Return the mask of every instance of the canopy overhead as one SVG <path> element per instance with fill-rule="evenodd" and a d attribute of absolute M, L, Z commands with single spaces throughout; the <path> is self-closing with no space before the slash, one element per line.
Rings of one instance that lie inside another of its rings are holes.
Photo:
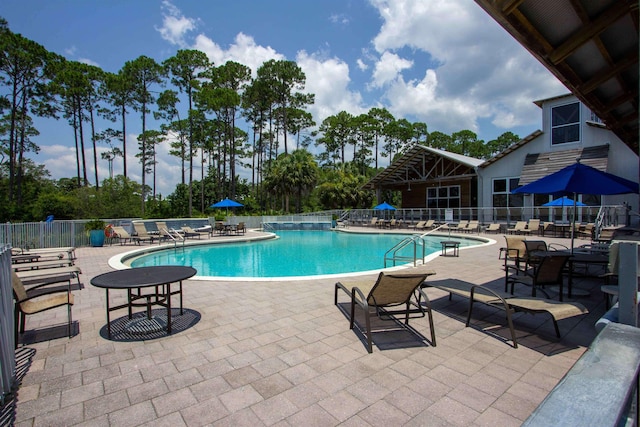
<path fill-rule="evenodd" d="M 243 207 L 244 205 L 228 198 L 225 198 L 225 199 L 210 206 L 212 208 L 226 208 L 239 207 Z"/>
<path fill-rule="evenodd" d="M 375 210 L 396 210 L 396 208 L 386 202 L 384 202 L 378 205 L 373 208 Z"/>
<path fill-rule="evenodd" d="M 558 171 L 514 190 L 513 193 L 545 194 L 549 194 L 557 196 L 581 194 L 606 195 L 638 193 L 639 184 L 618 176 L 604 172 L 589 166 L 577 162 Z"/>
<path fill-rule="evenodd" d="M 577 206 L 582 207 L 587 206 L 587 205 L 579 201 L 563 196 L 552 201 L 544 204 L 542 206 L 554 207 L 571 206 Z"/>
<path fill-rule="evenodd" d="M 638 153 L 639 111 L 639 71 L 638 0 L 523 0 L 513 1 L 475 0 L 492 18 L 508 32 L 602 120 L 616 135 L 636 153 Z"/>

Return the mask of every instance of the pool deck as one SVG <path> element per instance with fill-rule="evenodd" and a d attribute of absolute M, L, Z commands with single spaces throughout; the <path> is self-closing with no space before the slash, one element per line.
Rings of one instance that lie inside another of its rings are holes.
<path fill-rule="evenodd" d="M 442 426 L 519 426 L 574 364 L 595 337 L 594 323 L 604 314 L 604 300 L 597 279 L 579 279 L 573 286 L 591 290 L 586 297 L 573 298 L 589 308 L 589 315 L 559 321 L 562 339 L 556 339 L 552 324 L 545 315 L 515 314 L 514 321 L 520 347 L 512 348 L 503 312 L 480 305 L 475 308 L 470 328 L 465 326 L 467 302 L 455 297 L 451 302 L 443 291 L 427 289 L 433 306 L 437 344 L 435 348 L 407 330 L 373 332 L 373 354 L 368 353 L 362 336 L 349 328 L 348 318 L 332 303 L 336 279 L 254 282 L 188 280 L 184 286 L 184 306 L 201 314 L 197 324 L 173 335 L 147 341 L 117 342 L 105 339 L 99 332 L 105 327 L 105 292 L 89 284 L 93 276 L 112 270 L 107 263 L 112 255 L 134 249 L 134 245 L 77 248 L 77 264 L 82 270 L 82 290 L 76 290 L 73 314 L 77 334 L 71 339 L 65 337 L 66 310 L 62 308 L 27 317 L 27 326 L 27 342 L 17 352 L 23 378 L 14 403 L 15 426 L 66 425 L 109 426 L 260 426 L 337 426 L 437 425 Z M 489 235 L 498 242 L 492 246 L 461 248 L 459 257 L 439 257 L 423 266 L 406 269 L 409 273 L 435 269 L 434 279 L 454 278 L 503 289 L 504 273 L 498 254 L 505 241 L 502 234 Z M 409 322 L 418 333 L 429 338 L 428 320 L 421 318 Z M 124 292 L 112 292 L 112 301 L 124 302 Z M 568 239 L 540 238 L 549 242 L 569 243 Z M 122 310 L 112 314 L 112 320 L 127 314 Z M 348 296 L 342 294 L 339 303 L 344 306 Z M 577 239 L 577 245 L 589 242 Z"/>

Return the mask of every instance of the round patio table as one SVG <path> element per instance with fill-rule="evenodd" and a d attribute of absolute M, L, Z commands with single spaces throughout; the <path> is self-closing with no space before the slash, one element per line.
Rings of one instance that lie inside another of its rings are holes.
<path fill-rule="evenodd" d="M 148 267 L 132 268 L 114 271 L 95 276 L 90 282 L 93 286 L 106 289 L 106 307 L 108 335 L 111 339 L 111 331 L 110 312 L 127 307 L 129 319 L 132 319 L 132 307 L 146 307 L 147 321 L 151 321 L 151 307 L 155 305 L 167 308 L 167 333 L 171 334 L 171 296 L 178 294 L 180 298 L 180 314 L 183 314 L 182 281 L 194 276 L 197 272 L 193 267 L 183 266 L 152 266 Z M 111 289 L 122 290 L 127 290 L 127 303 L 111 307 L 109 300 L 109 293 Z M 171 284 L 178 282 L 178 290 L 171 291 Z M 144 292 L 144 288 L 150 288 Z"/>

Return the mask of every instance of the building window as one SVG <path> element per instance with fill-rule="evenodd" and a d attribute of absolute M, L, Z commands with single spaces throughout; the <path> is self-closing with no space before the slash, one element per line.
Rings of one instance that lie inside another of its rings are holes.
<path fill-rule="evenodd" d="M 576 142 L 580 142 L 580 102 L 574 103 L 551 108 L 551 141 L 553 145 Z"/>
<path fill-rule="evenodd" d="M 519 187 L 519 178 L 498 178 L 493 180 L 493 207 L 523 207 L 523 194 L 511 194 L 512 191 Z"/>
<path fill-rule="evenodd" d="M 460 186 L 450 186 L 446 187 L 427 188 L 427 206 L 430 208 L 456 208 L 460 207 Z"/>

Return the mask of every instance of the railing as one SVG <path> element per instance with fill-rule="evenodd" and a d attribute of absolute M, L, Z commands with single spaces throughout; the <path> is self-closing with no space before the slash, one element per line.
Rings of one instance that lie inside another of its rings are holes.
<path fill-rule="evenodd" d="M 415 208 L 397 209 L 393 211 L 383 211 L 371 209 L 353 209 L 348 211 L 348 221 L 352 224 L 358 224 L 365 225 L 370 223 L 372 217 L 385 218 L 394 218 L 406 224 L 414 224 L 420 221 L 432 219 L 438 222 L 458 222 L 462 220 L 478 220 L 481 224 L 498 223 L 510 227 L 518 221 L 527 221 L 533 217 L 545 222 L 569 221 L 571 217 L 573 206 L 555 207 L 536 206 L 532 207 L 449 208 Z M 640 219 L 631 215 L 625 206 L 615 205 L 611 206 L 589 206 L 576 208 L 576 223 L 595 223 L 598 217 L 602 216 L 602 227 L 613 226 L 633 225 L 637 226 Z"/>
<path fill-rule="evenodd" d="M 5 245 L 0 250 L 0 344 L 0 382 L 0 407 L 4 406 L 5 400 L 13 391 L 15 384 L 15 370 L 16 366 L 15 353 L 14 330 L 15 327 L 13 314 L 14 312 L 12 284 L 11 281 L 11 251 L 9 246 Z"/>
<path fill-rule="evenodd" d="M 422 254 L 421 258 L 423 261 L 426 254 L 426 250 L 424 238 L 444 226 L 443 224 L 425 232 L 418 236 L 410 236 L 404 239 L 395 245 L 385 253 L 384 260 L 384 267 L 387 268 L 387 261 L 393 261 L 393 266 L 395 266 L 397 261 L 409 261 L 413 263 L 414 267 L 417 265 L 417 247 L 419 244 L 422 248 Z M 413 256 L 411 257 L 404 255 L 398 255 L 398 252 L 404 249 L 413 243 Z"/>
<path fill-rule="evenodd" d="M 158 231 L 160 231 L 160 241 L 163 239 L 167 239 L 167 238 L 172 240 L 174 244 L 174 248 L 177 248 L 177 245 L 178 241 L 181 241 L 184 247 L 185 240 L 184 236 L 180 235 L 178 232 L 173 229 L 169 230 L 165 228 L 162 228 L 164 229 Z"/>
<path fill-rule="evenodd" d="M 588 349 L 524 423 L 523 426 L 534 427 L 556 426 L 561 427 L 586 426 L 638 426 L 640 358 L 640 328 L 610 322 L 596 338 Z"/>
<path fill-rule="evenodd" d="M 327 215 L 284 215 L 280 216 L 262 216 L 262 226 L 269 224 L 272 229 L 280 230 L 284 229 L 289 230 L 312 229 L 314 230 L 321 229 L 327 229 L 331 228 L 332 222 L 332 217 Z"/>
<path fill-rule="evenodd" d="M 367 209 L 336 210 L 319 213 L 281 216 L 231 216 L 229 222 L 233 223 L 244 222 L 248 228 L 258 228 L 265 227 L 264 223 L 279 224 L 321 224 L 316 227 L 330 228 L 333 215 L 353 225 L 371 224 L 371 217 L 395 218 L 408 225 L 423 220 L 433 219 L 439 222 L 457 222 L 461 220 L 477 220 L 483 224 L 500 223 L 508 228 L 517 221 L 538 218 L 544 221 L 567 219 L 569 207 L 530 207 L 528 208 L 456 208 L 452 209 L 434 208 L 421 208 L 399 209 L 392 211 L 383 211 Z M 68 246 L 79 247 L 89 245 L 89 235 L 84 229 L 85 220 L 58 220 L 51 222 L 19 223 L 0 223 L 0 244 L 7 244 L 16 248 L 39 248 Z M 613 225 L 638 225 L 640 218 L 625 206 L 606 206 L 602 207 L 578 207 L 576 213 L 576 222 L 598 222 L 601 228 Z M 206 223 L 215 224 L 215 218 L 179 218 L 164 220 L 169 228 L 178 228 L 184 224 L 196 228 Z M 105 223 L 130 227 L 132 219 L 104 219 Z M 156 220 L 136 221 L 144 223 L 149 231 L 156 231 Z"/>
<path fill-rule="evenodd" d="M 387 268 L 387 261 L 393 261 L 393 266 L 395 266 L 397 261 L 402 261 L 413 262 L 414 268 L 417 263 L 417 247 L 422 246 L 422 255 L 421 259 L 424 259 L 425 255 L 425 246 L 424 241 L 421 236 L 409 236 L 404 239 L 395 245 L 385 253 L 384 260 L 384 267 Z M 398 253 L 409 245 L 413 245 L 413 255 L 412 257 L 405 255 L 398 255 Z"/>

